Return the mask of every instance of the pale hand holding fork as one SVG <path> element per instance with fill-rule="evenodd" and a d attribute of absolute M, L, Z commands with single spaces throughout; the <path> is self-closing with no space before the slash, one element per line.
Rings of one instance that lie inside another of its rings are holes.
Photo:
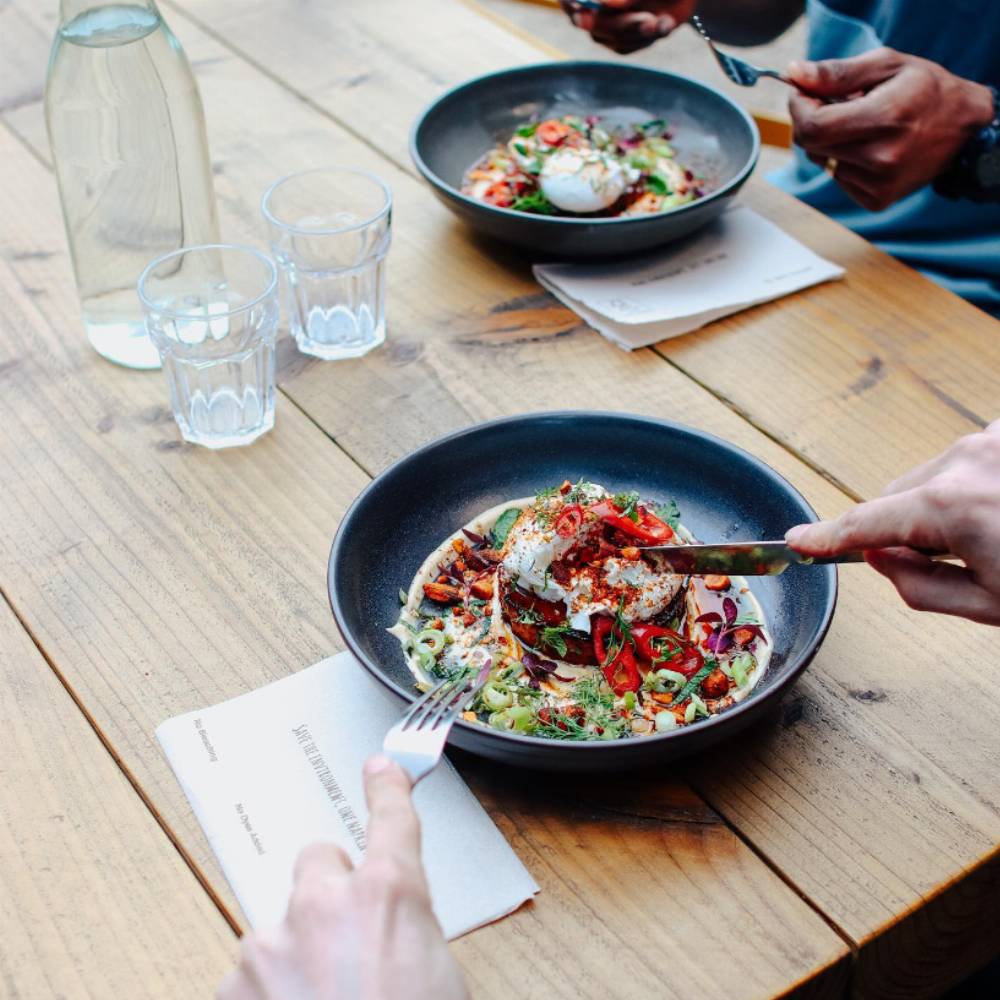
<path fill-rule="evenodd" d="M 433 770 L 441 758 L 450 729 L 459 716 L 488 680 L 493 661 L 491 655 L 481 648 L 476 654 L 480 670 L 441 681 L 411 705 L 400 720 L 387 733 L 383 742 L 383 752 L 404 769 L 414 785 Z"/>

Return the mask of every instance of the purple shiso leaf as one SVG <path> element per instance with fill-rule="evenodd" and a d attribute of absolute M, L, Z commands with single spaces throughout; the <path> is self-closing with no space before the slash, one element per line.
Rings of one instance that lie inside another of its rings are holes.
<path fill-rule="evenodd" d="M 468 540 L 475 544 L 479 544 L 485 541 L 485 538 L 481 535 L 475 533 L 463 528 L 462 530 Z"/>
<path fill-rule="evenodd" d="M 557 666 L 553 661 L 540 659 L 534 654 L 525 650 L 521 658 L 527 672 L 532 687 L 538 689 L 538 680 L 552 678 L 568 684 L 574 679 L 556 674 Z"/>
<path fill-rule="evenodd" d="M 721 615 L 717 612 L 709 612 L 701 615 L 694 620 L 697 622 L 720 622 L 723 620 Z"/>
<path fill-rule="evenodd" d="M 728 632 L 720 631 L 715 631 L 706 641 L 706 645 L 713 653 L 720 654 L 727 651 L 733 644 L 732 636 Z"/>
<path fill-rule="evenodd" d="M 726 597 L 723 601 L 723 611 L 727 625 L 731 625 L 735 620 L 738 614 L 736 602 L 731 597 Z"/>

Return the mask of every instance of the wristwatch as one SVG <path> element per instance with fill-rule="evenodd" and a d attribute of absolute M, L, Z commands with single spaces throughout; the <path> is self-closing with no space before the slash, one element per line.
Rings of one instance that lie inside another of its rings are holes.
<path fill-rule="evenodd" d="M 1000 90 L 990 85 L 994 112 L 991 122 L 979 130 L 965 145 L 951 166 L 934 181 L 933 187 L 937 193 L 951 199 L 967 199 L 978 202 L 1000 202 Z"/>

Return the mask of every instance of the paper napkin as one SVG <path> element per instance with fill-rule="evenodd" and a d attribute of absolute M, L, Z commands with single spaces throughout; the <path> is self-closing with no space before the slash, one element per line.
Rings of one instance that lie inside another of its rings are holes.
<path fill-rule="evenodd" d="M 734 206 L 708 227 L 685 240 L 640 258 L 608 263 L 535 264 L 535 279 L 589 324 L 624 349 L 631 350 L 695 330 L 708 323 L 748 307 L 777 298 L 818 283 L 842 277 L 844 269 L 824 259 L 745 206 Z"/>
<path fill-rule="evenodd" d="M 383 734 L 398 719 L 402 705 L 371 678 L 350 654 L 344 653 L 257 690 L 212 707 L 172 718 L 157 728 L 157 736 L 252 927 L 271 927 L 284 918 L 291 890 L 294 860 L 303 846 L 317 840 L 335 841 L 357 862 L 363 858 L 367 818 L 362 781 L 362 761 L 380 750 Z M 537 885 L 452 766 L 446 760 L 415 790 L 415 802 L 422 822 L 424 858 L 435 912 L 449 940 L 512 912 L 538 891 Z"/>

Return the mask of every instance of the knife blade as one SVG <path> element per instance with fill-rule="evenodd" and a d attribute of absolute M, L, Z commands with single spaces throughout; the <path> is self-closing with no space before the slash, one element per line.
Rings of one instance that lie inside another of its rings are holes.
<path fill-rule="evenodd" d="M 674 572 L 695 575 L 725 575 L 748 576 L 777 575 L 783 572 L 791 565 L 817 565 L 864 562 L 862 552 L 851 552 L 832 557 L 812 558 L 795 551 L 782 541 L 750 541 L 737 543 L 664 545 L 643 547 L 642 552 L 656 552 Z"/>
<path fill-rule="evenodd" d="M 725 575 L 748 576 L 777 575 L 783 572 L 791 565 L 821 565 L 865 562 L 862 551 L 853 551 L 830 557 L 810 557 L 797 552 L 782 541 L 750 541 L 738 543 L 663 545 L 641 547 L 641 551 L 658 553 L 675 573 L 694 575 Z M 935 561 L 961 561 L 958 557 L 941 551 L 917 548 L 916 551 Z"/>

